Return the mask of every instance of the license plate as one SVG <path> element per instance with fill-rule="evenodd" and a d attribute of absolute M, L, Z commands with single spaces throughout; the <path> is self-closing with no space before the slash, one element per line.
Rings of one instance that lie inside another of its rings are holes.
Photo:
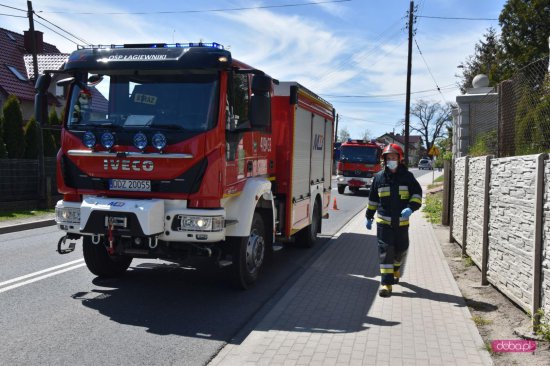
<path fill-rule="evenodd" d="M 109 179 L 109 190 L 133 191 L 137 191 L 150 192 L 151 190 L 151 182 L 148 180 L 138 180 L 116 179 Z"/>

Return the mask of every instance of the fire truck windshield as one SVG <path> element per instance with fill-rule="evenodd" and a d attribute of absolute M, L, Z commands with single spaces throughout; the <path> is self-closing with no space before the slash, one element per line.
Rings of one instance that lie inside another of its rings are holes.
<path fill-rule="evenodd" d="M 361 146 L 341 146 L 340 161 L 347 162 L 351 162 L 373 164 L 378 164 L 378 158 L 377 149 L 373 147 Z"/>
<path fill-rule="evenodd" d="M 129 129 L 134 128 L 145 129 L 149 128 L 160 129 L 172 129 L 192 131 L 206 131 L 215 125 L 217 116 L 218 94 L 218 74 L 209 74 L 161 75 L 157 74 L 143 75 L 90 75 L 87 84 L 76 82 L 72 89 L 67 127 L 77 129 L 96 126 Z"/>

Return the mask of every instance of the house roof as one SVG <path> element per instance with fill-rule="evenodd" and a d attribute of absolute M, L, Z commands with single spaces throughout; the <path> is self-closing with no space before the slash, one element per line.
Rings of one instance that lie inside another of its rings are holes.
<path fill-rule="evenodd" d="M 70 54 L 58 53 L 52 54 L 37 54 L 38 70 L 39 75 L 46 70 L 59 70 L 68 58 Z M 34 78 L 34 70 L 32 56 L 31 54 L 24 54 L 24 61 L 27 72 L 28 78 Z"/>
<path fill-rule="evenodd" d="M 387 133 L 377 138 L 380 140 L 384 140 L 385 138 L 390 139 L 391 139 L 397 142 L 401 145 L 404 145 L 405 141 L 405 136 L 399 134 Z M 415 144 L 421 142 L 422 138 L 420 135 L 409 135 L 409 144 Z"/>
<path fill-rule="evenodd" d="M 24 56 L 28 53 L 24 46 L 24 35 L 2 28 L 0 28 L 0 87 L 5 94 L 12 94 L 23 100 L 34 100 L 35 91 L 33 83 L 29 80 L 29 74 L 25 63 Z M 38 51 L 49 55 L 54 54 L 61 54 L 57 47 L 53 45 L 43 42 L 43 49 Z M 52 56 L 51 60 L 55 60 Z M 15 74 L 12 70 L 16 70 Z"/>

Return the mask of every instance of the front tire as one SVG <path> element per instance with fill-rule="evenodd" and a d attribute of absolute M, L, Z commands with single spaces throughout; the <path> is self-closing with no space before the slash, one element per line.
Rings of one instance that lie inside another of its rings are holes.
<path fill-rule="evenodd" d="M 340 194 L 344 194 L 344 193 L 346 186 L 344 185 L 339 185 L 337 186 L 338 190 L 339 195 Z"/>
<path fill-rule="evenodd" d="M 232 249 L 233 269 L 233 282 L 236 287 L 245 290 L 251 287 L 257 281 L 260 270 L 264 262 L 266 254 L 266 245 L 268 245 L 266 238 L 265 228 L 263 219 L 260 213 L 254 212 L 250 233 L 249 237 L 238 237 L 229 239 Z"/>
<path fill-rule="evenodd" d="M 83 236 L 83 253 L 85 262 L 90 272 L 99 277 L 106 278 L 120 277 L 126 272 L 132 261 L 132 257 L 122 256 L 110 256 L 107 251 L 106 247 L 104 243 L 105 237 L 97 244 L 93 244 L 91 236 Z"/>

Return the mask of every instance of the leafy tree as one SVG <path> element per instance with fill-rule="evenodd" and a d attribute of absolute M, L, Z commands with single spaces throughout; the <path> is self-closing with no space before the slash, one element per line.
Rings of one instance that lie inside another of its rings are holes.
<path fill-rule="evenodd" d="M 38 149 L 39 133 L 40 127 L 38 123 L 33 116 L 28 122 L 24 128 L 25 134 L 25 139 L 26 147 L 24 157 L 28 159 L 37 159 L 39 154 Z"/>
<path fill-rule="evenodd" d="M 5 158 L 7 158 L 7 153 L 5 145 L 3 138 L 3 119 L 0 115 L 0 159 Z"/>
<path fill-rule="evenodd" d="M 367 141 L 371 140 L 371 136 L 372 136 L 371 132 L 367 129 L 363 132 L 362 139 L 363 140 L 367 140 Z"/>
<path fill-rule="evenodd" d="M 550 34 L 550 0 L 508 0 L 504 6 L 499 17 L 499 23 L 501 27 L 501 41 L 506 58 L 510 60 L 515 68 L 519 69 L 527 65 L 535 60 L 548 55 L 548 37 Z"/>
<path fill-rule="evenodd" d="M 13 158 L 15 159 L 23 157 L 25 148 L 25 141 L 23 129 L 23 120 L 19 102 L 16 96 L 10 95 L 5 103 L 3 107 L 4 125 L 3 137 L 6 147 L 8 158 Z"/>
<path fill-rule="evenodd" d="M 60 145 L 61 120 L 57 114 L 57 113 L 54 107 L 49 114 L 48 121 L 49 125 L 52 129 L 52 134 L 54 138 L 56 147 L 59 147 Z"/>
<path fill-rule="evenodd" d="M 56 156 L 60 140 L 59 119 L 55 110 L 53 108 L 49 115 L 48 120 L 48 126 L 42 129 L 43 136 L 44 156 L 52 157 Z"/>
<path fill-rule="evenodd" d="M 341 129 L 340 129 L 338 134 L 339 138 L 338 140 L 342 142 L 346 141 L 350 138 L 350 134 L 347 128 L 345 127 Z"/>
<path fill-rule="evenodd" d="M 447 127 L 449 126 L 452 119 L 451 112 L 452 109 L 450 104 L 444 105 L 437 103 L 432 103 L 421 99 L 411 106 L 411 115 L 416 117 L 416 121 L 411 121 L 410 129 L 419 133 L 426 144 L 426 149 L 428 152 L 437 139 L 444 136 Z"/>
<path fill-rule="evenodd" d="M 465 93 L 467 89 L 472 87 L 472 81 L 475 76 L 479 74 L 484 74 L 488 76 L 491 85 L 494 85 L 503 80 L 504 80 L 503 53 L 503 48 L 495 29 L 491 27 L 487 31 L 483 36 L 484 38 L 475 45 L 475 51 L 474 55 L 470 55 L 465 62 L 460 65 L 462 68 L 462 76 L 456 75 L 461 78 L 459 85 L 462 92 Z"/>

